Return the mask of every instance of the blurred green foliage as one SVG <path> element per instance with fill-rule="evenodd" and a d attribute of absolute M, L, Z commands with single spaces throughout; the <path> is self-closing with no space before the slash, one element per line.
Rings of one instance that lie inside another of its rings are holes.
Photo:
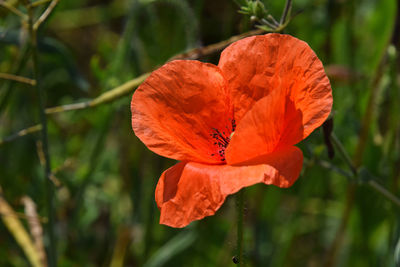
<path fill-rule="evenodd" d="M 234 201 L 230 197 L 216 215 L 193 223 L 185 229 L 174 229 L 158 224 L 159 213 L 154 200 L 154 190 L 159 175 L 175 162 L 150 153 L 134 135 L 130 125 L 130 96 L 108 104 L 87 110 L 65 112 L 49 116 L 49 139 L 54 175 L 60 183 L 56 190 L 56 232 L 58 243 L 58 266 L 225 266 L 232 263 L 235 247 Z M 248 18 L 238 13 L 240 9 L 234 1 L 190 0 L 69 0 L 60 2 L 38 33 L 40 70 L 43 88 L 47 96 L 46 107 L 79 102 L 92 98 L 141 74 L 153 70 L 174 55 L 193 48 L 221 41 L 255 27 Z M 372 120 L 368 125 L 369 134 L 361 162 L 383 186 L 396 195 L 400 195 L 400 51 L 399 0 L 357 0 L 298 0 L 293 2 L 291 21 L 284 32 L 306 41 L 323 61 L 332 84 L 334 99 L 334 131 L 351 155 L 355 154 L 364 115 L 369 106 L 368 99 L 372 91 L 376 90 Z M 322 133 L 317 130 L 300 145 L 306 158 L 300 179 L 289 190 L 255 184 L 246 191 L 245 236 L 244 246 L 247 266 L 323 266 L 338 229 L 346 203 L 346 191 L 351 181 L 340 173 L 348 168 L 340 157 L 328 159 Z M 338 252 L 336 266 L 396 266 L 400 261 L 400 209 L 369 187 L 359 184 L 345 235 Z M 28 195 L 36 202 L 40 217 L 47 217 L 43 172 L 38 153 L 39 133 L 37 133 L 0 145 L 0 182 L 4 197 L 16 211 L 24 213 L 21 197 Z M 0 137 L 5 137 L 39 122 L 37 93 L 28 85 L 1 79 L 0 84 Z M 20 18 L 5 8 L 0 7 L 0 72 L 32 77 L 32 66 L 26 26 Z M 27 266 L 28 260 L 6 227 L 0 222 L 0 266 Z M 285 1 L 265 1 L 266 10 L 275 17 L 280 17 Z M 218 53 L 200 58 L 206 62 L 218 63 Z M 23 6 L 16 1 L 5 1 L 26 13 Z M 35 17 L 39 16 L 47 5 L 36 7 Z M 21 219 L 27 228 L 27 220 Z"/>

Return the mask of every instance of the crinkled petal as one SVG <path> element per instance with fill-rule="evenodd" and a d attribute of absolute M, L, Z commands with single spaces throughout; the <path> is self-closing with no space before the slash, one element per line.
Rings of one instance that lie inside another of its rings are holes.
<path fill-rule="evenodd" d="M 295 110 L 300 110 L 302 114 L 302 121 L 303 129 L 302 140 L 306 137 L 316 128 L 320 126 L 330 113 L 332 104 L 332 94 L 329 81 L 325 73 L 321 62 L 309 46 L 304 42 L 289 35 L 275 34 L 268 34 L 260 36 L 256 36 L 245 38 L 232 44 L 223 51 L 218 65 L 228 82 L 234 108 L 236 122 L 240 124 L 240 121 L 256 102 L 278 88 L 284 88 L 288 90 L 291 99 L 294 103 Z M 295 143 L 301 140 L 290 140 L 289 135 L 287 142 Z"/>
<path fill-rule="evenodd" d="M 303 133 L 301 112 L 295 110 L 294 105 L 287 93 L 284 89 L 277 88 L 268 95 L 255 103 L 250 111 L 247 112 L 238 125 L 225 152 L 227 164 L 232 165 L 239 164 L 272 152 L 282 147 L 294 145 L 293 141 L 288 143 L 288 139 L 301 139 Z"/>
<path fill-rule="evenodd" d="M 193 161 L 207 163 L 220 163 L 220 159 L 211 155 L 218 150 L 210 136 L 214 129 L 224 129 L 231 124 L 232 110 L 225 80 L 217 66 L 197 61 L 177 60 L 166 64 L 152 73 L 140 87 L 134 93 L 131 104 L 132 118 L 132 127 L 137 137 L 151 150 L 160 155 L 178 160 Z"/>
<path fill-rule="evenodd" d="M 161 176 L 156 189 L 156 201 L 161 213 L 160 218 L 160 223 L 173 227 L 184 227 L 194 220 L 198 220 L 214 214 L 224 202 L 227 195 L 234 194 L 242 188 L 258 183 L 270 184 L 282 187 L 288 187 L 292 185 L 299 176 L 302 166 L 303 158 L 301 150 L 296 147 L 287 147 L 252 161 L 246 166 L 211 165 L 189 162 L 181 162 L 165 171 Z"/>

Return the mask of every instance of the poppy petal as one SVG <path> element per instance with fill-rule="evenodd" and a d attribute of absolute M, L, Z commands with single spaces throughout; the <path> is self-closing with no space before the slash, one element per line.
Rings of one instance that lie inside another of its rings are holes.
<path fill-rule="evenodd" d="M 287 141 L 287 139 L 298 138 L 302 138 L 301 112 L 296 111 L 292 102 L 287 94 L 286 90 L 277 89 L 272 91 L 269 95 L 256 102 L 251 110 L 247 112 L 238 125 L 225 152 L 227 164 L 232 165 L 236 165 L 272 152 L 282 147 L 295 145 Z"/>
<path fill-rule="evenodd" d="M 131 104 L 132 118 L 132 127 L 137 137 L 151 150 L 160 155 L 178 160 L 193 161 L 207 163 L 220 163 L 221 159 L 211 155 L 219 149 L 215 145 L 210 135 L 214 129 L 224 129 L 231 124 L 232 112 L 226 82 L 217 66 L 197 61 L 177 60 L 166 64 L 151 74 L 141 86 L 134 93 Z"/>
<path fill-rule="evenodd" d="M 227 195 L 234 194 L 242 188 L 258 183 L 262 183 L 282 187 L 288 187 L 292 185 L 299 176 L 302 167 L 303 157 L 301 150 L 296 147 L 287 147 L 263 157 L 259 158 L 256 165 L 240 166 L 218 165 L 209 165 L 191 162 L 181 162 L 166 170 L 161 176 L 156 189 L 156 202 L 161 212 L 160 219 L 160 223 L 173 227 L 184 227 L 194 220 L 198 220 L 214 214 L 224 202 Z"/>
<path fill-rule="evenodd" d="M 255 36 L 242 39 L 230 45 L 223 51 L 218 65 L 228 82 L 234 108 L 235 119 L 238 124 L 254 103 L 261 99 L 277 88 L 287 88 L 296 109 L 302 112 L 302 140 L 306 137 L 316 128 L 320 126 L 330 113 L 332 104 L 332 94 L 329 81 L 324 71 L 322 64 L 308 44 L 289 35 L 277 34 L 268 34 L 260 36 Z M 286 142 L 295 143 L 301 140 L 288 136 Z"/>

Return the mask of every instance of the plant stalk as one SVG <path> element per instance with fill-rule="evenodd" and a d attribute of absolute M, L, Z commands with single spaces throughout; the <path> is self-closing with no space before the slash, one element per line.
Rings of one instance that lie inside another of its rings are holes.
<path fill-rule="evenodd" d="M 351 159 L 349 155 L 345 149 L 344 148 L 342 144 L 335 134 L 332 131 L 331 136 L 331 140 L 338 150 L 340 154 L 348 166 L 354 178 L 355 178 L 358 176 L 358 172 Z"/>
<path fill-rule="evenodd" d="M 45 93 L 41 87 L 39 71 L 37 37 L 36 29 L 34 29 L 33 16 L 33 8 L 28 3 L 27 8 L 28 12 L 29 32 L 32 50 L 33 70 L 33 77 L 36 82 L 34 86 L 37 92 L 39 104 L 39 112 L 41 124 L 41 133 L 45 163 L 44 167 L 46 188 L 46 200 L 48 216 L 48 223 L 46 228 L 49 240 L 47 248 L 48 254 L 48 266 L 52 267 L 56 267 L 56 244 L 54 232 L 55 215 L 54 214 L 54 186 L 51 180 L 51 165 L 48 142 L 47 117 L 46 117 L 44 105 L 45 99 Z"/>
<path fill-rule="evenodd" d="M 243 251 L 243 231 L 244 203 L 244 193 L 245 189 L 241 189 L 237 194 L 236 196 L 236 200 L 237 220 L 237 247 L 236 258 L 238 266 L 244 266 Z"/>
<path fill-rule="evenodd" d="M 292 0 L 286 0 L 286 1 L 283 13 L 282 12 L 282 16 L 280 20 L 280 25 L 284 25 L 286 22 L 288 16 L 290 12 L 292 5 Z"/>

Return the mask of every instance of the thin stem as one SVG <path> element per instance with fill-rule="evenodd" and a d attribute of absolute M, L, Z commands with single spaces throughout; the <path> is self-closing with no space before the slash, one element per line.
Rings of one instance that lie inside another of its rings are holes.
<path fill-rule="evenodd" d="M 46 186 L 46 197 L 48 216 L 49 222 L 47 225 L 47 231 L 49 239 L 48 254 L 49 266 L 52 267 L 56 266 L 56 244 L 54 232 L 55 215 L 54 214 L 54 186 L 51 180 L 52 175 L 51 172 L 51 164 L 49 151 L 48 146 L 48 141 L 47 120 L 44 107 L 45 97 L 44 92 L 41 87 L 40 81 L 38 57 L 37 38 L 36 31 L 33 24 L 33 8 L 29 5 L 27 5 L 28 13 L 29 28 L 29 32 L 32 49 L 33 71 L 33 76 L 36 81 L 35 87 L 37 91 L 39 103 L 39 107 L 40 119 L 42 127 L 42 138 L 43 150 L 45 161 L 45 169 L 44 167 Z"/>
<path fill-rule="evenodd" d="M 320 166 L 324 168 L 335 172 L 349 179 L 353 178 L 353 174 L 336 166 L 331 163 L 327 161 L 321 160 L 316 160 L 316 163 Z"/>
<path fill-rule="evenodd" d="M 280 20 L 280 24 L 283 25 L 286 23 L 287 17 L 289 15 L 292 5 L 292 0 L 286 0 L 286 2 L 284 10 L 282 16 Z"/>
<path fill-rule="evenodd" d="M 400 199 L 398 198 L 385 188 L 376 181 L 372 179 L 368 181 L 368 185 L 369 185 L 378 192 L 380 193 L 388 199 L 392 201 L 395 204 L 400 207 Z"/>
<path fill-rule="evenodd" d="M 243 227 L 244 207 L 244 188 L 237 193 L 236 198 L 237 221 L 237 242 L 236 263 L 240 266 L 244 266 L 243 263 L 244 262 L 243 257 Z"/>
<path fill-rule="evenodd" d="M 380 193 L 389 200 L 391 201 L 398 206 L 400 206 L 400 199 L 394 195 L 389 191 L 380 185 L 376 180 L 376 178 L 371 175 L 366 169 L 362 168 L 361 169 L 361 173 L 359 173 L 353 162 L 351 160 L 347 152 L 340 141 L 333 132 L 331 135 L 331 139 L 335 146 L 337 147 L 340 154 L 342 156 L 352 173 L 353 178 L 357 178 L 361 177 L 360 182 L 365 182 L 369 185 L 375 190 Z M 367 176 L 367 180 L 361 178 L 365 176 Z"/>
<path fill-rule="evenodd" d="M 280 27 L 279 23 L 278 25 L 276 25 L 270 22 L 265 19 L 261 19 L 261 22 L 271 28 L 271 30 L 275 30 L 276 28 Z"/>
<path fill-rule="evenodd" d="M 102 104 L 118 99 L 127 94 L 132 92 L 132 90 L 141 84 L 151 73 L 145 73 L 140 76 L 125 83 L 113 89 L 106 92 L 91 100 L 85 102 L 70 104 L 45 109 L 46 114 L 52 114 L 66 111 L 77 110 L 83 109 L 96 106 Z"/>
<path fill-rule="evenodd" d="M 41 124 L 36 124 L 36 125 L 26 128 L 16 133 L 4 138 L 5 139 L 0 139 L 0 145 L 10 142 L 16 139 L 27 135 L 32 133 L 37 132 L 42 130 Z"/>
<path fill-rule="evenodd" d="M 234 36 L 233 36 L 226 40 L 217 43 L 202 47 L 196 48 L 193 49 L 188 51 L 189 52 L 179 54 L 169 59 L 168 61 L 176 60 L 181 59 L 197 59 L 203 56 L 209 55 L 219 51 L 223 49 L 232 43 L 244 38 L 247 37 L 264 33 L 266 31 L 261 29 L 257 29 L 255 30 L 250 31 Z"/>
<path fill-rule="evenodd" d="M 29 5 L 32 7 L 36 7 L 51 1 L 53 0 L 39 0 L 34 2 L 33 2 Z"/>
<path fill-rule="evenodd" d="M 26 64 L 26 62 L 30 56 L 30 45 L 29 40 L 24 40 L 19 50 L 18 56 L 15 61 L 15 64 L 11 69 L 9 73 L 13 73 L 15 75 L 19 75 Z M 0 90 L 4 90 L 0 93 L 3 93 L 2 94 L 0 102 L 0 111 L 4 110 L 5 105 L 9 102 L 9 99 L 13 92 L 12 88 L 13 88 L 15 84 L 12 80 L 8 80 L 4 82 L 3 81 Z"/>
<path fill-rule="evenodd" d="M 267 17 L 269 19 L 270 19 L 275 26 L 278 27 L 280 26 L 279 22 L 277 21 L 276 20 L 273 16 L 269 14 Z"/>
<path fill-rule="evenodd" d="M 20 17 L 24 20 L 26 20 L 27 19 L 27 15 L 23 13 L 19 10 L 13 6 L 9 4 L 2 0 L 0 0 L 0 6 L 2 6 L 12 12 Z"/>
<path fill-rule="evenodd" d="M 53 0 L 35 23 L 34 22 L 33 28 L 35 31 L 39 28 L 40 24 L 44 22 L 51 13 L 57 4 L 58 4 L 59 0 Z M 31 5 L 30 8 L 32 8 Z"/>
<path fill-rule="evenodd" d="M 28 84 L 33 86 L 34 84 L 35 86 L 36 81 L 32 79 L 24 77 L 11 74 L 5 73 L 0 73 L 0 79 L 5 79 L 15 81 L 22 83 Z"/>
<path fill-rule="evenodd" d="M 337 148 L 340 154 L 341 155 L 351 171 L 354 177 L 356 177 L 358 176 L 358 172 L 351 159 L 349 155 L 345 149 L 344 148 L 342 144 L 335 134 L 332 132 L 331 136 L 331 140 Z"/>
<path fill-rule="evenodd" d="M 92 101 L 87 101 L 89 102 L 85 102 L 69 104 L 58 106 L 47 108 L 45 109 L 45 113 L 48 114 L 53 114 L 67 111 L 78 110 L 84 109 L 90 107 L 90 102 Z"/>

